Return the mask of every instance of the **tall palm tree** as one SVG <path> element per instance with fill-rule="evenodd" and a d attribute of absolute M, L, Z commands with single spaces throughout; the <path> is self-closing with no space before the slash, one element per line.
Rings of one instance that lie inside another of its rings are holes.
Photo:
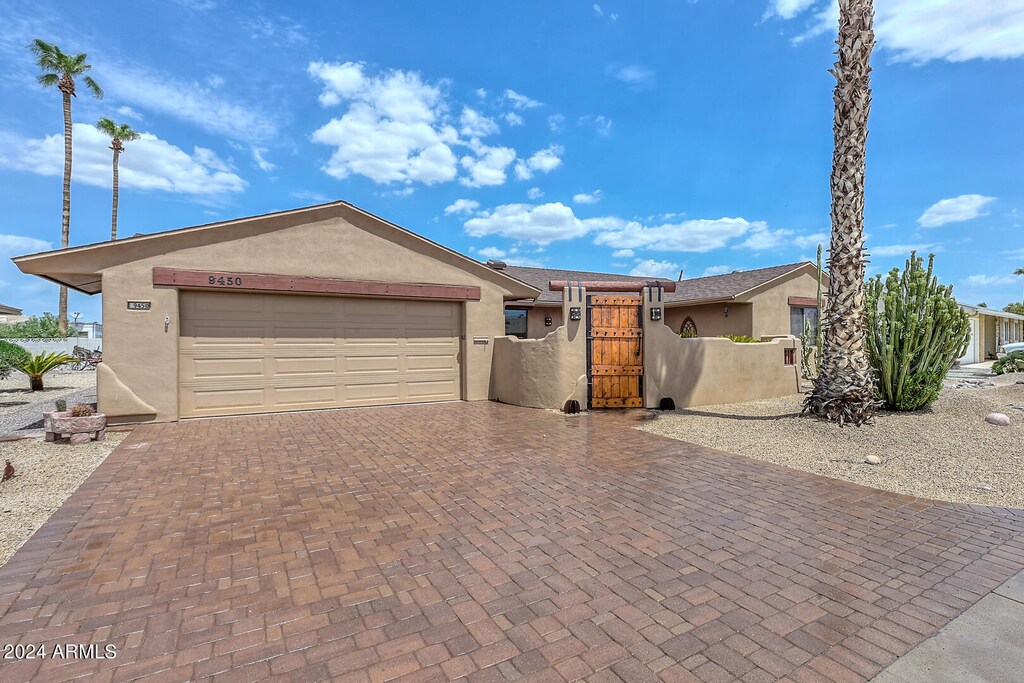
<path fill-rule="evenodd" d="M 56 87 L 61 92 L 63 101 L 65 159 L 64 168 L 61 246 L 66 249 L 69 245 L 70 215 L 70 192 L 72 161 L 72 135 L 71 98 L 76 96 L 76 78 L 84 75 L 93 67 L 86 62 L 87 57 L 85 53 L 71 54 L 64 53 L 57 45 L 36 39 L 27 47 L 35 57 L 38 66 L 42 72 L 36 79 L 44 87 Z M 67 287 L 62 285 L 59 292 L 58 325 L 60 334 L 67 334 Z M 83 81 L 90 92 L 98 99 L 103 97 L 102 88 L 89 76 L 84 76 Z"/>
<path fill-rule="evenodd" d="M 875 385 L 867 354 L 864 297 L 865 256 L 863 231 L 865 154 L 871 96 L 870 87 L 870 57 L 874 44 L 872 0 L 839 0 L 839 13 L 837 61 L 831 71 L 837 82 L 834 90 L 834 149 L 831 179 L 831 234 L 829 260 L 830 279 L 824 323 L 822 369 L 805 401 L 803 411 L 842 424 L 849 422 L 859 425 L 871 418 L 878 406 Z"/>
<path fill-rule="evenodd" d="M 96 123 L 96 128 L 107 135 L 113 140 L 110 148 L 113 152 L 113 167 L 112 186 L 113 190 L 112 207 L 111 241 L 117 240 L 117 230 L 119 187 L 119 156 L 124 150 L 123 142 L 130 142 L 139 139 L 140 133 L 131 128 L 130 124 L 118 124 L 108 118 L 102 118 Z"/>

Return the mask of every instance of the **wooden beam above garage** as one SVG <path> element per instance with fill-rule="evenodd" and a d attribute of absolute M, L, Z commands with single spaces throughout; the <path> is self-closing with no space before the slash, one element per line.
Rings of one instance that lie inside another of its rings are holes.
<path fill-rule="evenodd" d="M 153 284 L 158 285 L 193 289 L 288 292 L 299 293 L 368 296 L 410 299 L 480 300 L 481 287 L 457 285 L 350 280 L 222 271 L 205 271 L 155 267 L 153 271 Z"/>

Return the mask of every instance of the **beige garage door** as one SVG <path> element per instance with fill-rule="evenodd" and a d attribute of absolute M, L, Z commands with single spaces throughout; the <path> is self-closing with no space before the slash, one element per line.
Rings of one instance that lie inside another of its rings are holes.
<path fill-rule="evenodd" d="M 226 292 L 180 292 L 179 409 L 182 417 L 225 415 L 323 408 L 456 400 L 460 399 L 460 304 L 446 302 L 370 299 Z"/>

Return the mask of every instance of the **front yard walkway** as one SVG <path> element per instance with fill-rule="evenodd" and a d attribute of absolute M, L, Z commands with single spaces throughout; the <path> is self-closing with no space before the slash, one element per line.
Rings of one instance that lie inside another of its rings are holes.
<path fill-rule="evenodd" d="M 631 430 L 641 412 L 593 414 L 575 417 L 490 403 L 456 403 L 195 421 L 139 427 L 0 572 L 0 643 L 112 644 L 116 659 L 0 661 L 0 679 L 58 681 L 102 672 L 115 679 L 257 681 L 273 676 L 298 680 L 427 681 L 577 680 L 680 681 L 865 680 L 1024 567 L 1024 513 L 915 500 Z"/>

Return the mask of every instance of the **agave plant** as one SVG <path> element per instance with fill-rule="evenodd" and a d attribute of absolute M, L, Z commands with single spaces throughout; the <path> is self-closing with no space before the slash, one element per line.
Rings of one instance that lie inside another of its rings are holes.
<path fill-rule="evenodd" d="M 20 365 L 17 369 L 29 377 L 31 391 L 43 390 L 43 376 L 56 368 L 69 363 L 75 362 L 75 357 L 64 353 L 51 352 L 36 354 Z"/>

